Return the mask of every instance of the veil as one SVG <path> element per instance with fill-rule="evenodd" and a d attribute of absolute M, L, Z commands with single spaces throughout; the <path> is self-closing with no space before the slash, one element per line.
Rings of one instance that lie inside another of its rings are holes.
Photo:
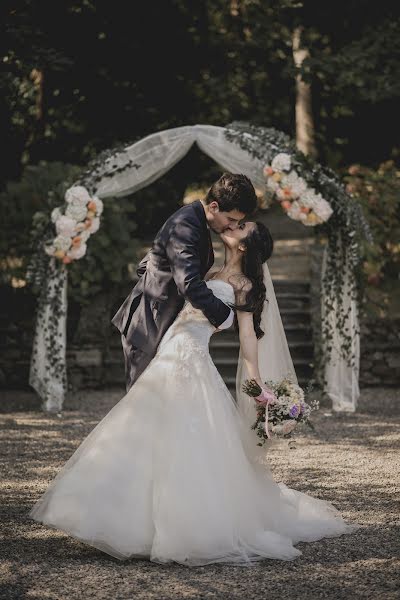
<path fill-rule="evenodd" d="M 258 359 L 260 376 L 263 382 L 270 380 L 278 381 L 287 376 L 294 383 L 298 383 L 289 349 L 269 269 L 266 261 L 263 266 L 263 276 L 266 289 L 266 299 L 261 316 L 260 326 L 264 332 L 264 336 L 258 340 Z M 242 384 L 248 377 L 246 367 L 240 349 L 236 379 L 236 388 L 237 406 L 246 423 L 250 426 L 254 423 L 256 416 L 255 401 L 242 391 Z"/>

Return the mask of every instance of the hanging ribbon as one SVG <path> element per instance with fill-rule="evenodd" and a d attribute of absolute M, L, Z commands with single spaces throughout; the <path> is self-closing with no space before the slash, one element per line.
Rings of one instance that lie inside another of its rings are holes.
<path fill-rule="evenodd" d="M 270 404 L 274 404 L 277 400 L 275 394 L 270 390 L 266 389 L 262 389 L 262 391 L 260 395 L 254 398 L 256 402 L 266 407 L 265 408 L 265 421 L 264 426 L 265 432 L 268 438 L 271 437 L 269 432 L 268 425 L 268 409 Z"/>

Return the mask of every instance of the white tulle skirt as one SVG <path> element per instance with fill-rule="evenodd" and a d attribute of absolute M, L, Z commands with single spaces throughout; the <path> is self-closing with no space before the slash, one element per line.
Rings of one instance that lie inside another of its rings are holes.
<path fill-rule="evenodd" d="M 176 562 L 190 566 L 219 562 L 247 565 L 264 558 L 291 560 L 302 554 L 294 545 L 300 541 L 312 541 L 353 531 L 354 526 L 347 524 L 333 505 L 274 482 L 269 469 L 255 459 L 257 438 L 242 419 L 234 401 L 208 354 L 199 347 L 188 345 L 186 336 L 176 335 L 156 356 L 132 388 L 110 411 L 80 445 L 28 514 L 32 519 L 62 531 L 121 560 L 137 557 L 146 558 L 159 563 Z"/>

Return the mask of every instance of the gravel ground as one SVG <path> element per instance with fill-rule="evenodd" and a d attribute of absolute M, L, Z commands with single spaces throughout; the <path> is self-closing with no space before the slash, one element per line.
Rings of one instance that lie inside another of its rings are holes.
<path fill-rule="evenodd" d="M 94 426 L 123 395 L 123 390 L 83 391 L 68 400 L 61 418 L 40 413 L 38 399 L 31 393 L 2 392 L 0 455 L 2 499 L 1 506 L 2 516 L 0 578 L 0 599 L 97 599 L 127 600 L 158 599 L 274 599 L 357 598 L 392 599 L 400 597 L 399 522 L 399 499 L 400 391 L 377 389 L 363 390 L 359 412 L 354 415 L 334 415 L 323 405 L 314 420 L 317 429 L 298 438 L 295 449 L 290 450 L 285 441 L 280 442 L 270 451 L 270 460 L 276 480 L 285 482 L 289 486 L 333 502 L 346 518 L 362 526 L 356 533 L 311 543 L 297 544 L 304 554 L 294 561 L 265 560 L 249 568 L 223 565 L 189 568 L 178 565 L 162 565 L 140 560 L 121 562 L 56 530 L 47 528 L 27 518 L 30 508 L 60 468 Z"/>

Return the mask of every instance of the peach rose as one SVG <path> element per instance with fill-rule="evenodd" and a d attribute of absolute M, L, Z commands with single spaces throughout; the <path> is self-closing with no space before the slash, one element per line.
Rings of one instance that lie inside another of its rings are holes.
<path fill-rule="evenodd" d="M 64 264 L 68 264 L 72 262 L 72 258 L 71 258 L 68 256 L 64 256 L 62 260 L 62 261 Z"/>
<path fill-rule="evenodd" d="M 302 211 L 300 212 L 306 213 L 306 214 L 310 212 L 310 208 L 306 206 L 302 206 L 300 210 Z"/>
<path fill-rule="evenodd" d="M 85 219 L 84 223 L 85 229 L 86 229 L 90 228 L 92 223 L 92 219 L 86 218 L 88 219 Z"/>
<path fill-rule="evenodd" d="M 95 212 L 91 210 L 88 210 L 87 214 L 87 218 L 93 218 L 95 216 Z"/>
<path fill-rule="evenodd" d="M 306 222 L 312 225 L 318 223 L 318 217 L 314 214 L 316 213 L 311 212 L 307 215 L 307 219 Z"/>
<path fill-rule="evenodd" d="M 79 236 L 77 236 L 72 239 L 72 244 L 74 247 L 78 247 L 81 243 L 81 237 Z"/>
<path fill-rule="evenodd" d="M 287 211 L 288 210 L 291 208 L 291 202 L 287 200 L 284 200 L 281 204 L 282 208 Z"/>
<path fill-rule="evenodd" d="M 54 254 L 55 257 L 61 259 L 63 259 L 65 255 L 65 252 L 62 250 L 56 250 Z"/>
<path fill-rule="evenodd" d="M 264 167 L 263 172 L 265 176 L 271 177 L 275 172 L 273 168 L 270 166 L 268 165 Z"/>
<path fill-rule="evenodd" d="M 92 199 L 88 204 L 87 206 L 90 211 L 96 212 L 96 204 Z"/>
<path fill-rule="evenodd" d="M 282 174 L 278 172 L 276 172 L 272 175 L 272 179 L 277 182 L 280 182 L 282 178 Z"/>

